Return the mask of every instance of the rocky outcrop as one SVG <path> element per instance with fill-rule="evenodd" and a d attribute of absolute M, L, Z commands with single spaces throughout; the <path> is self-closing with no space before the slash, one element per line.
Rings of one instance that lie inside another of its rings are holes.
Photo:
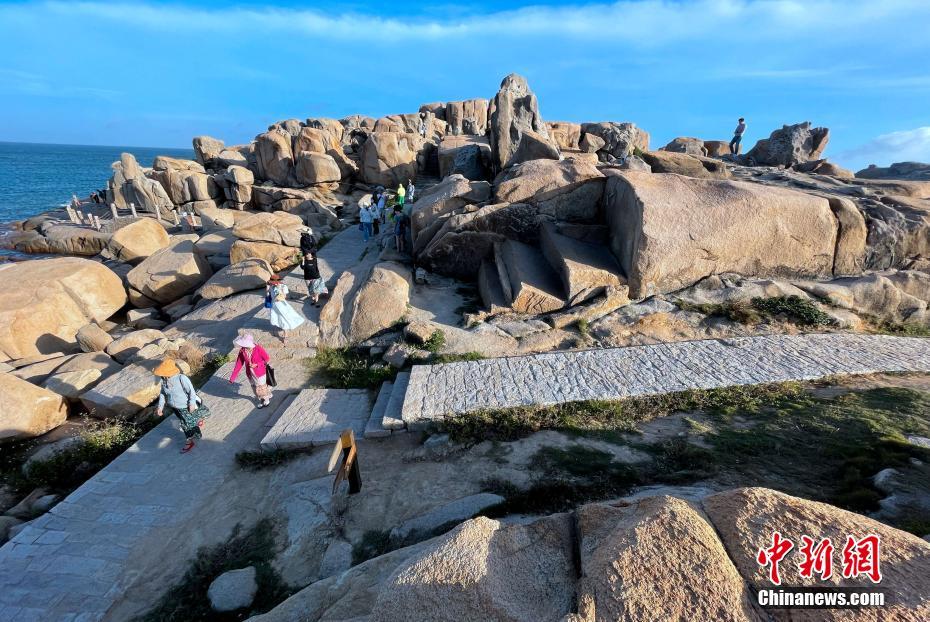
<path fill-rule="evenodd" d="M 115 204 L 119 208 L 129 208 L 131 204 L 135 206 L 137 210 L 151 213 L 155 213 L 156 209 L 166 211 L 174 209 L 174 205 L 162 184 L 145 176 L 144 172 L 131 153 L 122 153 L 119 161 L 112 165 L 113 175 L 108 183 L 107 202 Z"/>
<path fill-rule="evenodd" d="M 389 262 L 382 262 L 369 269 L 361 268 L 343 273 L 339 278 L 320 314 L 320 342 L 327 347 L 343 347 L 356 344 L 392 326 L 406 314 L 412 284 L 409 270 L 400 264 Z"/>
<path fill-rule="evenodd" d="M 225 149 L 225 145 L 223 141 L 206 135 L 194 137 L 192 141 L 193 148 L 197 162 L 206 167 L 213 167 L 218 157 Z"/>
<path fill-rule="evenodd" d="M 89 322 L 106 320 L 126 303 L 126 294 L 119 276 L 98 262 L 76 258 L 64 257 L 0 265 L 0 360 L 13 359 L 47 353 L 64 351 L 73 347 L 78 330 Z"/>
<path fill-rule="evenodd" d="M 303 221 L 298 215 L 282 212 L 273 212 L 267 213 L 263 212 L 251 215 L 238 221 L 232 229 L 233 235 L 242 240 L 258 242 L 266 242 L 295 247 L 299 246 L 300 231 L 303 226 Z"/>
<path fill-rule="evenodd" d="M 597 216 L 603 188 L 604 175 L 592 164 L 574 159 L 566 159 L 561 161 L 535 160 L 513 167 L 495 180 L 494 197 L 498 203 L 529 203 L 537 206 L 539 213 L 561 220 L 590 220 Z"/>
<path fill-rule="evenodd" d="M 129 365 L 103 380 L 92 389 L 82 394 L 80 400 L 91 416 L 101 419 L 113 417 L 125 418 L 134 415 L 157 399 L 161 385 L 160 379 L 152 373 L 159 360 L 148 360 Z"/>
<path fill-rule="evenodd" d="M 485 181 L 469 181 L 465 177 L 456 174 L 445 178 L 442 182 L 424 192 L 415 203 L 411 215 L 411 228 L 415 253 L 427 246 L 442 224 L 441 218 L 469 204 L 486 201 L 490 196 L 490 184 Z"/>
<path fill-rule="evenodd" d="M 390 188 L 396 188 L 399 183 L 406 184 L 408 180 L 415 178 L 417 170 L 417 153 L 415 136 L 396 132 L 372 132 L 362 147 L 361 154 L 360 176 L 365 183 L 381 185 Z"/>
<path fill-rule="evenodd" d="M 295 175 L 298 183 L 302 185 L 310 185 L 331 182 L 338 182 L 342 176 L 341 169 L 334 158 L 324 153 L 314 153 L 307 151 L 301 151 L 296 154 L 295 169 Z"/>
<path fill-rule="evenodd" d="M 488 100 L 478 98 L 461 101 L 448 102 L 442 109 L 442 115 L 435 112 L 437 117 L 444 120 L 448 123 L 448 133 L 454 135 L 485 135 L 488 129 Z"/>
<path fill-rule="evenodd" d="M 499 91 L 489 105 L 489 132 L 493 170 L 500 171 L 525 161 L 543 158 L 559 160 L 560 155 L 558 147 L 550 137 L 547 128 L 540 115 L 535 94 L 530 89 L 525 78 L 516 74 L 509 74 L 502 82 Z"/>
<path fill-rule="evenodd" d="M 788 167 L 819 159 L 829 140 L 829 129 L 821 127 L 812 128 L 810 122 L 804 122 L 793 125 L 785 125 L 781 129 L 773 131 L 769 138 L 759 140 L 756 144 L 745 156 L 746 160 L 756 165 L 769 166 L 783 166 Z"/>
<path fill-rule="evenodd" d="M 57 254 L 87 256 L 93 256 L 103 251 L 110 239 L 110 235 L 104 231 L 98 231 L 90 227 L 61 223 L 57 221 L 49 221 L 43 223 L 35 229 L 12 233 L 5 241 L 14 249 L 23 253 L 44 254 Z"/>
<path fill-rule="evenodd" d="M 733 272 L 749 276 L 782 276 L 787 277 L 828 276 L 832 274 L 837 236 L 837 223 L 826 199 L 780 188 L 765 188 L 742 182 L 693 179 L 677 175 L 630 172 L 610 172 L 605 195 L 606 219 L 611 228 L 611 247 L 628 278 L 632 298 L 641 298 L 657 293 L 674 291 L 690 285 L 711 274 Z"/>
<path fill-rule="evenodd" d="M 649 134 L 632 123 L 600 122 L 598 123 L 583 123 L 581 127 L 582 135 L 580 145 L 583 150 L 597 154 L 600 161 L 607 162 L 625 158 L 636 150 L 645 151 L 649 150 Z"/>
<path fill-rule="evenodd" d="M 854 173 L 824 159 L 810 161 L 792 166 L 793 170 L 801 172 L 832 176 L 847 179 L 854 179 Z"/>
<path fill-rule="evenodd" d="M 829 282 L 807 281 L 799 281 L 795 283 L 798 287 L 816 297 L 828 301 L 831 305 L 843 309 L 847 309 L 877 321 L 898 324 L 930 325 L 930 314 L 927 309 L 930 298 L 930 275 L 916 271 L 886 271 L 845 278 L 835 279 Z"/>
<path fill-rule="evenodd" d="M 243 210 L 249 206 L 252 200 L 252 190 L 254 183 L 254 176 L 251 170 L 242 166 L 230 166 L 223 176 L 224 183 L 223 188 L 224 195 L 227 201 L 228 207 L 232 209 Z"/>
<path fill-rule="evenodd" d="M 11 374 L 0 372 L 0 426 L 0 441 L 29 438 L 43 434 L 63 424 L 67 417 L 67 406 L 62 396 L 34 385 Z"/>
<path fill-rule="evenodd" d="M 656 151 L 642 153 L 642 159 L 654 173 L 672 173 L 691 177 L 709 179 L 729 179 L 730 174 L 726 166 L 718 160 L 704 157 L 666 151 Z"/>
<path fill-rule="evenodd" d="M 77 332 L 75 337 L 78 345 L 82 351 L 87 353 L 104 351 L 109 344 L 113 341 L 113 337 L 106 332 L 98 324 L 92 323 L 80 328 Z"/>
<path fill-rule="evenodd" d="M 490 146 L 485 136 L 447 136 L 439 142 L 437 151 L 440 177 L 445 177 L 454 173 L 458 173 L 471 180 L 487 179 L 490 165 Z"/>
<path fill-rule="evenodd" d="M 697 156 L 709 156 L 708 151 L 704 143 L 701 139 L 690 137 L 677 137 L 671 141 L 660 150 L 668 152 L 684 153 Z"/>
<path fill-rule="evenodd" d="M 705 154 L 709 157 L 719 157 L 730 154 L 729 142 L 720 140 L 703 140 L 703 146 L 707 153 Z"/>
<path fill-rule="evenodd" d="M 279 272 L 297 263 L 297 250 L 292 247 L 269 242 L 260 242 L 241 240 L 237 240 L 231 247 L 229 255 L 230 264 L 236 264 L 254 258 L 261 259 L 268 263 L 275 272 Z"/>
<path fill-rule="evenodd" d="M 930 163 L 914 162 L 900 162 L 891 164 L 889 167 L 879 167 L 873 164 L 855 173 L 855 177 L 866 179 L 888 179 L 922 181 L 930 181 Z"/>
<path fill-rule="evenodd" d="M 158 251 L 147 258 L 129 272 L 126 279 L 130 287 L 150 300 L 160 304 L 167 304 L 197 289 L 212 275 L 212 269 L 204 257 L 197 251 L 192 241 L 185 240 Z"/>
<path fill-rule="evenodd" d="M 207 201 L 214 201 L 220 197 L 222 193 L 213 176 L 206 174 L 204 167 L 194 161 L 157 156 L 153 165 L 152 177 L 163 186 L 168 196 L 175 205 L 187 208 L 192 203 Z"/>
<path fill-rule="evenodd" d="M 226 297 L 242 291 L 263 288 L 272 274 L 271 266 L 263 259 L 253 258 L 236 263 L 224 268 L 212 276 L 196 293 L 199 297 L 212 300 Z"/>
<path fill-rule="evenodd" d="M 282 129 L 272 129 L 256 137 L 255 146 L 257 172 L 260 179 L 271 181 L 278 185 L 285 186 L 293 185 L 294 157 L 292 150 L 292 136 Z"/>
<path fill-rule="evenodd" d="M 111 237 L 107 246 L 107 250 L 112 257 L 120 261 L 128 263 L 138 263 L 159 250 L 168 246 L 170 240 L 165 228 L 153 218 L 140 218 L 116 230 Z"/>
<path fill-rule="evenodd" d="M 576 151 L 580 149 L 581 129 L 581 125 L 577 123 L 565 122 L 546 122 L 545 124 L 548 129 L 550 135 L 557 146 L 563 151 Z"/>

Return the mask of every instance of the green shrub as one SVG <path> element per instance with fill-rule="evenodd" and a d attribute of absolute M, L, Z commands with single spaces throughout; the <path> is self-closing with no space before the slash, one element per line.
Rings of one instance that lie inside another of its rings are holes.
<path fill-rule="evenodd" d="M 312 373 L 318 373 L 322 376 L 327 387 L 344 389 L 357 388 L 377 388 L 383 381 L 393 380 L 397 372 L 394 368 L 380 364 L 375 364 L 366 356 L 348 349 L 332 349 L 320 348 L 315 357 L 306 361 L 307 369 Z"/>
<path fill-rule="evenodd" d="M 830 316 L 823 312 L 810 300 L 794 295 L 768 298 L 752 298 L 753 307 L 766 314 L 772 316 L 784 315 L 790 321 L 800 326 L 825 326 L 832 323 Z"/>
<path fill-rule="evenodd" d="M 430 336 L 423 345 L 423 349 L 435 354 L 439 353 L 445 345 L 446 341 L 445 334 L 442 330 L 436 329 Z"/>
<path fill-rule="evenodd" d="M 310 449 L 274 449 L 272 450 L 246 450 L 238 452 L 235 457 L 238 466 L 246 470 L 253 471 L 259 471 L 264 469 L 275 468 L 296 458 L 310 453 Z"/>

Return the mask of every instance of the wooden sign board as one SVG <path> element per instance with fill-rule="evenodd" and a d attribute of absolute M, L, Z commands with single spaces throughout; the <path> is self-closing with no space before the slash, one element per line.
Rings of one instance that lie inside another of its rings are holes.
<path fill-rule="evenodd" d="M 342 432 L 333 449 L 329 462 L 327 472 L 332 472 L 341 456 L 342 460 L 334 480 L 333 489 L 333 494 L 335 494 L 341 482 L 348 478 L 349 484 L 349 494 L 354 494 L 359 492 L 361 488 L 361 482 L 360 471 L 357 458 L 357 446 L 354 437 L 354 433 L 350 428 Z"/>

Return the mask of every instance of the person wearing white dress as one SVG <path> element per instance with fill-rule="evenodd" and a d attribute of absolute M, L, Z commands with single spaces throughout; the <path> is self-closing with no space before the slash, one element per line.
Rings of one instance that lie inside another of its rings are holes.
<path fill-rule="evenodd" d="M 296 311 L 291 306 L 287 300 L 289 290 L 278 275 L 273 275 L 266 285 L 266 300 L 271 302 L 270 313 L 270 320 L 271 324 L 281 330 L 282 345 L 286 345 L 287 331 L 295 329 L 304 323 L 305 319 Z"/>

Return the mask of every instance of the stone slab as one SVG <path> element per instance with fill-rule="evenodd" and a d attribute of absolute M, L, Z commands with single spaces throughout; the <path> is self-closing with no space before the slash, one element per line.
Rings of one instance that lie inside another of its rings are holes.
<path fill-rule="evenodd" d="M 401 416 L 408 385 L 410 380 L 410 372 L 401 372 L 396 376 L 393 386 L 391 394 L 382 422 L 382 426 L 393 431 L 397 431 L 405 429 L 406 425 Z"/>
<path fill-rule="evenodd" d="M 364 432 L 364 438 L 369 439 L 386 437 L 391 435 L 391 430 L 383 426 L 383 420 L 393 389 L 394 382 L 384 382 L 381 387 L 367 423 Z"/>
<path fill-rule="evenodd" d="M 260 442 L 262 449 L 292 449 L 307 448 L 334 443 L 343 431 L 350 428 L 354 431 L 357 438 L 362 438 L 370 413 L 371 406 L 368 391 L 363 389 L 308 389 L 301 391 Z"/>

